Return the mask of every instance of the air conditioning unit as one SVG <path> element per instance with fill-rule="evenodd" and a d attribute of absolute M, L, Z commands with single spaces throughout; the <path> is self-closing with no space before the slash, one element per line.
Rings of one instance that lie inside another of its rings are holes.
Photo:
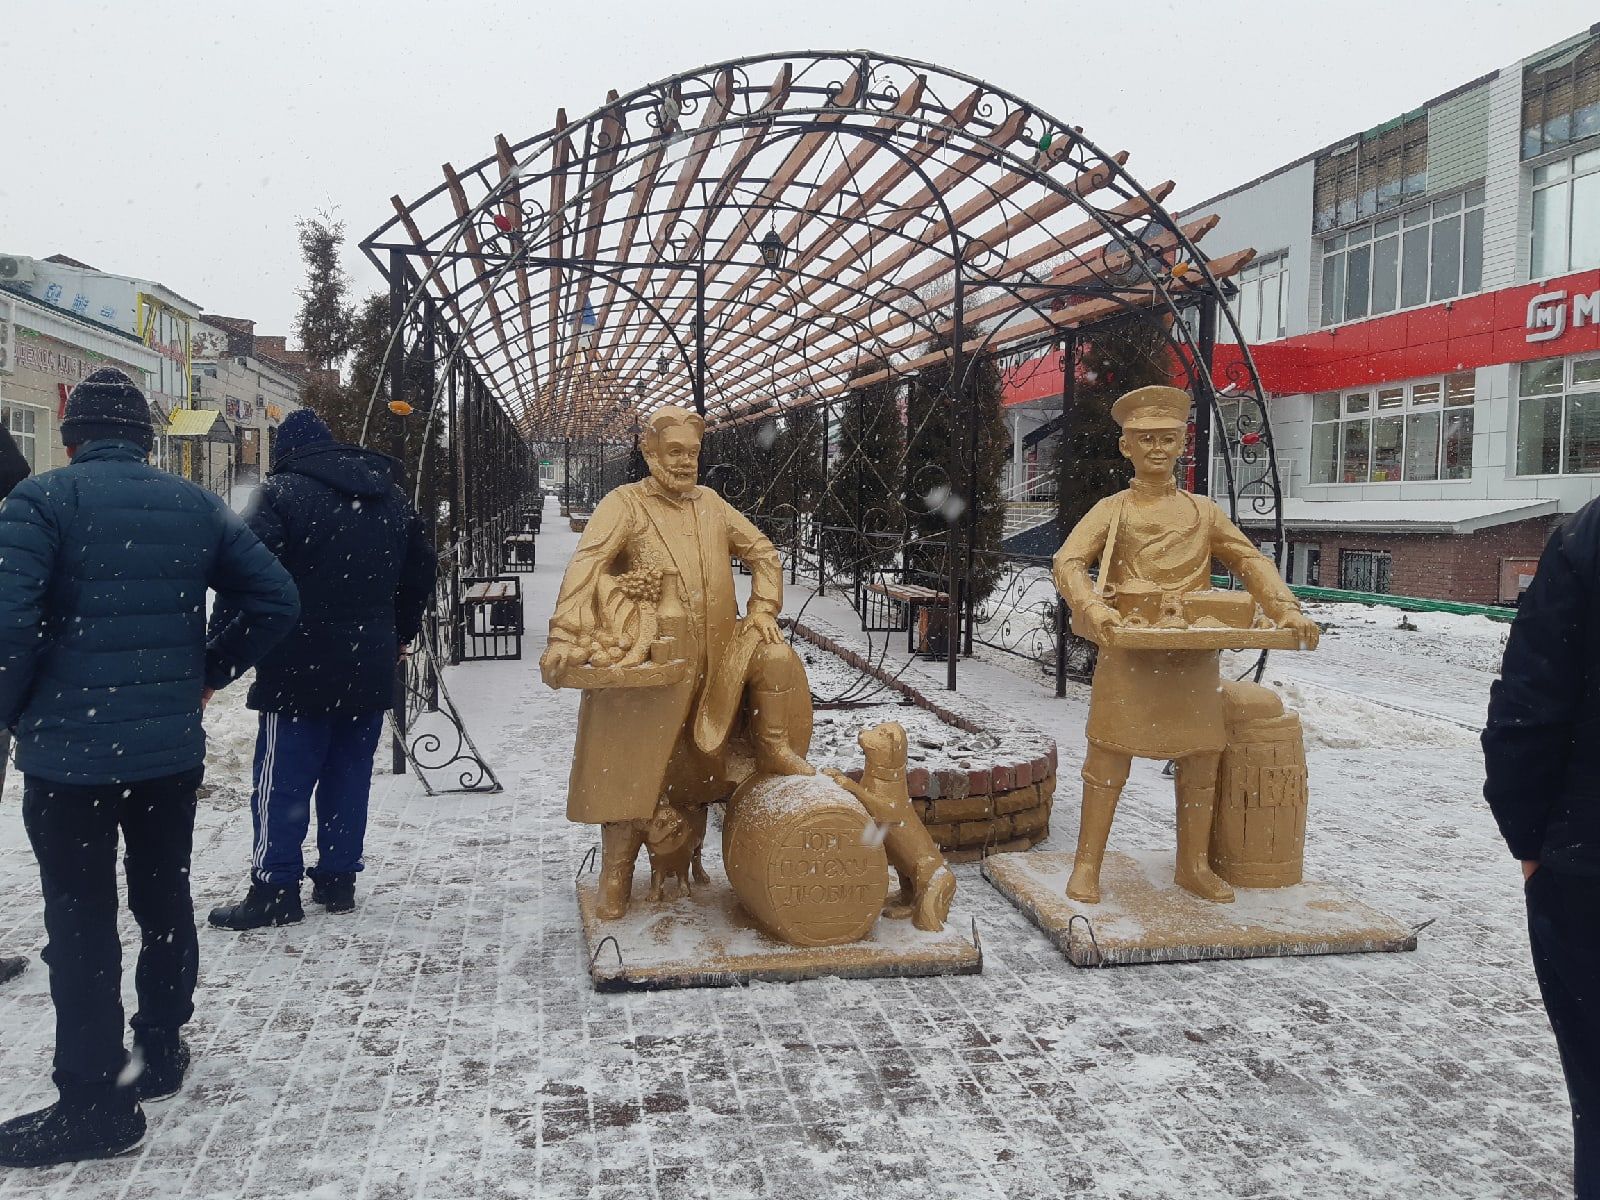
<path fill-rule="evenodd" d="M 23 284 L 32 283 L 36 276 L 36 263 L 34 259 L 15 255 L 0 254 L 0 284 Z"/>

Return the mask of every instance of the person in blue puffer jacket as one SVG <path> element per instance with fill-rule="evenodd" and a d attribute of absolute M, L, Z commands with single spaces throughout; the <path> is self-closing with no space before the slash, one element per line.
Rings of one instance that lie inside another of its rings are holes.
<path fill-rule="evenodd" d="M 280 559 L 297 583 L 303 609 L 298 625 L 259 662 L 247 704 L 260 712 L 252 791 L 253 843 L 250 886 L 242 900 L 212 909 L 211 925 L 237 931 L 302 921 L 301 877 L 312 876 L 312 899 L 334 914 L 354 911 L 356 874 L 361 871 L 373 762 L 385 711 L 395 703 L 397 659 L 418 633 L 435 583 L 436 558 L 426 526 L 398 486 L 401 464 L 384 454 L 335 442 L 327 425 L 311 409 L 299 409 L 279 426 L 270 473 L 245 513 L 249 526 Z M 318 864 L 304 871 L 302 845 L 308 833 L 313 792 L 317 811 Z M 212 627 L 224 627 L 235 618 L 230 606 L 218 603 Z"/>
<path fill-rule="evenodd" d="M 142 1139 L 146 1123 L 139 1102 L 171 1095 L 180 1087 L 190 1054 L 179 1032 L 192 1016 L 198 957 L 189 879 L 197 790 L 204 772 L 203 708 L 211 693 L 248 668 L 293 626 L 299 612 L 295 585 L 287 572 L 242 521 L 209 491 L 147 464 L 153 433 L 148 402 L 128 376 L 110 367 L 95 371 L 71 391 L 61 429 L 72 463 L 20 483 L 0 507 L 0 717 L 12 731 L 24 784 L 23 820 L 39 865 L 48 943 L 44 953 L 56 1015 L 55 1105 L 0 1124 L 0 1165 L 38 1166 L 125 1153 Z M 123 1047 L 116 858 L 121 829 L 129 906 L 141 930 L 132 1060 Z M 237 616 L 207 638 L 207 588 L 233 606 Z"/>

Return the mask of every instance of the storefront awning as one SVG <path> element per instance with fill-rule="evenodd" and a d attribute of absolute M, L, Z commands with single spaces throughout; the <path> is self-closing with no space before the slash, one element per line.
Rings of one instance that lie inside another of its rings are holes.
<path fill-rule="evenodd" d="M 1560 507 L 1555 499 L 1507 500 L 1449 499 L 1317 501 L 1288 496 L 1282 500 L 1283 525 L 1287 532 L 1322 531 L 1377 533 L 1429 533 L 1470 534 L 1486 528 L 1555 515 Z M 1247 505 L 1241 505 L 1240 523 L 1246 527 L 1270 523 L 1270 518 L 1253 519 Z"/>
<path fill-rule="evenodd" d="M 168 437 L 183 438 L 197 438 L 220 442 L 232 442 L 232 436 L 222 414 L 214 410 L 181 409 L 172 413 L 166 430 Z"/>

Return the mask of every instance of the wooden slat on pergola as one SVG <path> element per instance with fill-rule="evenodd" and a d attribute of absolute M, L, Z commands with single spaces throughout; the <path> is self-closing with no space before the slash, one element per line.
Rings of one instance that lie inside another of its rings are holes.
<path fill-rule="evenodd" d="M 1136 310 L 1166 314 L 1217 295 L 1219 282 L 1249 262 L 1250 250 L 1208 260 L 1195 246 L 1216 220 L 1178 224 L 1162 205 L 1173 184 L 1143 188 L 1128 174 L 1126 152 L 1104 153 L 1076 129 L 983 82 L 925 64 L 854 52 L 790 54 L 721 64 L 619 95 L 581 121 L 559 112 L 550 131 L 516 143 L 498 135 L 488 156 L 463 170 L 445 164 L 441 185 L 410 203 L 394 198 L 396 216 L 362 244 L 382 270 L 403 261 L 521 430 L 532 439 L 625 437 L 657 405 L 702 403 L 712 424 L 828 399 L 885 375 L 920 370 L 948 358 L 960 330 L 960 354 L 970 357 L 1053 340 Z"/>

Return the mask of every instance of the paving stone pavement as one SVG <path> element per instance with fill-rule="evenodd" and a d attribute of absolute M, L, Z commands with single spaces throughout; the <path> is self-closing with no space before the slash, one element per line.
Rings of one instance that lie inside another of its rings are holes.
<path fill-rule="evenodd" d="M 1515 874 L 1476 795 L 1478 764 L 1470 741 L 1315 748 L 1310 871 L 1413 924 L 1433 919 L 1414 954 L 1076 971 L 970 867 L 958 867 L 961 904 L 977 915 L 986 955 L 982 977 L 803 984 L 613 996 L 589 990 L 571 881 L 592 838 L 562 817 L 575 699 L 537 684 L 535 637 L 524 662 L 463 666 L 451 680 L 507 790 L 498 796 L 425 796 L 412 779 L 382 778 L 376 789 L 359 912 L 241 936 L 203 928 L 192 1076 L 178 1098 L 149 1108 L 151 1135 L 132 1157 L 40 1172 L 0 1172 L 0 1196 L 119 1200 L 161 1197 L 615 1197 L 620 1199 L 832 1195 L 889 1199 L 1064 1197 L 1157 1198 L 1550 1197 L 1570 1196 L 1570 1133 L 1559 1069 L 1529 968 Z M 47 1103 L 52 1023 L 39 963 L 0 991 L 0 1111 Z M 194 884 L 200 912 L 240 888 L 250 821 L 227 788 L 200 814 Z M 0 808 L 0 948 L 36 950 L 42 940 L 36 879 L 15 803 Z M 1071 848 L 1074 830 L 1066 747 L 1081 737 L 1085 696 L 1056 702 L 1043 687 L 973 662 L 969 678 L 1016 699 L 1019 717 L 1052 721 L 1063 739 L 1062 797 L 1050 848 Z M 1138 763 L 1113 837 L 1125 845 L 1170 846 L 1171 784 Z M 530 628 L 542 628 L 570 537 L 548 522 L 529 596 Z"/>

